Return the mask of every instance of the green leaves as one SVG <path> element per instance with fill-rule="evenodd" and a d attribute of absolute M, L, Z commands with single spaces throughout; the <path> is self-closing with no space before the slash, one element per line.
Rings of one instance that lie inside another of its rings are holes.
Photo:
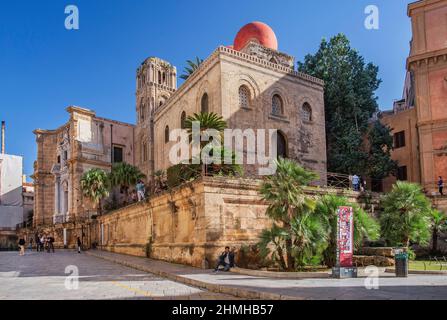
<path fill-rule="evenodd" d="M 81 187 L 82 192 L 84 196 L 88 198 L 100 208 L 100 201 L 104 198 L 109 196 L 109 187 L 110 185 L 107 173 L 100 169 L 90 169 L 89 171 L 85 172 L 80 181 Z"/>
<path fill-rule="evenodd" d="M 328 41 L 323 39 L 317 52 L 313 55 L 307 55 L 303 62 L 298 62 L 298 70 L 319 78 L 325 81 L 325 106 L 328 162 L 328 171 L 349 174 L 363 174 L 367 172 L 370 164 L 369 157 L 369 152 L 363 145 L 363 139 L 367 133 L 371 116 L 378 110 L 376 92 L 382 80 L 378 79 L 378 67 L 370 63 L 366 64 L 363 57 L 354 49 L 350 47 L 350 43 L 346 36 L 339 33 Z M 388 169 L 385 164 L 384 169 L 386 173 Z M 380 168 L 373 171 L 380 171 Z"/>
<path fill-rule="evenodd" d="M 310 211 L 315 207 L 315 201 L 304 195 L 303 187 L 318 179 L 318 175 L 305 169 L 292 160 L 279 158 L 276 162 L 277 168 L 275 175 L 266 177 L 264 182 L 261 187 L 260 192 L 264 199 L 270 203 L 266 214 L 276 221 L 290 221 L 295 216 L 299 215 L 301 212 Z"/>
<path fill-rule="evenodd" d="M 198 57 L 196 57 L 195 61 L 189 60 L 185 61 L 187 62 L 187 66 L 184 68 L 184 72 L 183 73 L 180 77 L 181 79 L 186 80 L 190 77 L 189 76 L 193 74 L 199 67 L 203 62 L 203 60 Z"/>
<path fill-rule="evenodd" d="M 402 246 L 409 247 L 410 241 L 422 244 L 427 244 L 430 233 L 430 214 L 432 211 L 430 202 L 423 193 L 419 185 L 411 183 L 398 181 L 393 187 L 392 191 L 386 194 L 382 199 L 381 205 L 383 209 L 380 219 L 382 234 L 390 245 L 395 246 Z"/>
<path fill-rule="evenodd" d="M 111 172 L 109 176 L 110 182 L 112 187 L 119 186 L 126 192 L 127 192 L 130 186 L 134 186 L 140 180 L 145 178 L 145 175 L 136 167 L 126 163 L 122 162 L 123 163 L 117 163 L 113 164 Z"/>
<path fill-rule="evenodd" d="M 316 215 L 321 218 L 328 234 L 328 244 L 323 254 L 325 263 L 329 267 L 333 267 L 335 264 L 335 259 L 337 231 L 337 209 L 341 206 L 348 206 L 353 207 L 354 213 L 354 244 L 357 249 L 360 248 L 365 239 L 376 240 L 380 237 L 380 227 L 377 221 L 369 215 L 355 203 L 350 203 L 347 198 L 334 195 L 325 195 L 318 200 L 315 211 Z"/>

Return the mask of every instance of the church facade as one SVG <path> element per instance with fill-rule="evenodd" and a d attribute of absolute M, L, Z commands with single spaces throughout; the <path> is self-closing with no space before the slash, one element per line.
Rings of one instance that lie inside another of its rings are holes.
<path fill-rule="evenodd" d="M 35 130 L 38 152 L 34 175 L 35 183 L 35 225 L 66 222 L 93 210 L 91 205 L 83 198 L 80 189 L 80 177 L 91 168 L 99 168 L 109 171 L 113 163 L 123 161 L 138 167 L 149 179 L 157 170 L 165 170 L 174 164 L 169 160 L 169 152 L 176 142 L 169 139 L 169 134 L 172 130 L 182 128 L 186 117 L 201 112 L 212 112 L 222 116 L 230 129 L 277 130 L 277 155 L 293 159 L 320 175 L 319 185 L 326 185 L 326 149 L 323 81 L 294 70 L 294 57 L 279 51 L 276 36 L 270 27 L 260 22 L 252 22 L 243 27 L 237 34 L 233 45 L 218 47 L 181 86 L 177 89 L 177 68 L 167 61 L 154 57 L 147 58 L 139 67 L 136 74 L 136 125 L 97 117 L 94 111 L 78 107 L 69 107 L 70 121 L 56 130 Z M 256 174 L 257 164 L 243 166 L 247 174 Z M 267 155 L 270 145 L 265 145 Z"/>
<path fill-rule="evenodd" d="M 182 124 L 188 116 L 201 112 L 212 112 L 222 116 L 230 129 L 239 129 L 243 131 L 247 129 L 277 129 L 278 154 L 298 161 L 304 166 L 319 173 L 321 177 L 321 184 L 325 184 L 326 170 L 326 154 L 323 82 L 319 79 L 295 71 L 293 57 L 279 51 L 276 37 L 270 27 L 260 22 L 253 22 L 243 27 L 238 33 L 232 46 L 219 46 L 177 90 L 176 85 L 176 68 L 167 62 L 156 58 L 148 58 L 137 71 L 137 114 L 136 137 L 140 144 L 135 148 L 137 162 L 148 177 L 156 170 L 164 170 L 173 165 L 169 158 L 169 152 L 176 142 L 169 139 L 169 133 L 174 129 L 182 128 Z M 256 174 L 257 165 L 244 165 L 245 172 Z"/>

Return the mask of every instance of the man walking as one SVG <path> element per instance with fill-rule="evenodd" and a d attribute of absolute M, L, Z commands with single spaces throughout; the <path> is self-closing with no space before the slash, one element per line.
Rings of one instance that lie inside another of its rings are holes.
<path fill-rule="evenodd" d="M 77 245 L 79 255 L 81 253 L 81 249 L 82 243 L 80 238 L 78 235 L 77 240 Z"/>
<path fill-rule="evenodd" d="M 438 183 L 438 189 L 441 196 L 443 196 L 443 181 L 442 176 L 439 176 Z"/>

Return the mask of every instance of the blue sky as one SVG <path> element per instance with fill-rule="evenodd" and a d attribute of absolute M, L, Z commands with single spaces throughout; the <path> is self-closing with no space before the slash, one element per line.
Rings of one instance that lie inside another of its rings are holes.
<path fill-rule="evenodd" d="M 410 21 L 406 14 L 409 0 L 308 0 L 254 0 L 196 1 L 167 0 L 161 1 L 137 0 L 56 0 L 40 1 L 2 0 L 0 4 L 0 119 L 7 121 L 6 148 L 8 153 L 24 156 L 24 172 L 28 175 L 32 173 L 32 164 L 36 157 L 35 137 L 32 132 L 35 128 L 54 129 L 67 121 L 66 105 L 78 105 L 95 110 L 99 116 L 135 123 L 135 70 L 147 56 L 157 56 L 173 63 L 181 74 L 186 60 L 197 56 L 205 58 L 220 44 L 231 45 L 237 32 L 245 23 L 257 20 L 270 24 L 277 36 L 280 50 L 302 60 L 305 54 L 315 53 L 322 38 L 328 38 L 339 32 L 347 34 L 354 48 L 358 49 L 365 59 L 378 65 L 383 82 L 377 93 L 381 109 L 390 108 L 394 99 L 401 97 L 405 70 L 405 60 L 408 54 L 411 36 Z M 377 5 L 380 11 L 380 30 L 368 30 L 364 28 L 364 8 L 370 4 Z M 79 8 L 80 30 L 65 30 L 65 6 L 75 4 Z"/>

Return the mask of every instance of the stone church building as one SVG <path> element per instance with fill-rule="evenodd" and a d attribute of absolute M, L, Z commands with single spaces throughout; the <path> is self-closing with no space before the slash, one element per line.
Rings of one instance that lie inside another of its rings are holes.
<path fill-rule="evenodd" d="M 35 183 L 35 226 L 51 223 L 65 222 L 92 210 L 90 204 L 83 198 L 79 188 L 82 174 L 92 168 L 101 168 L 108 171 L 113 163 L 123 161 L 138 166 L 149 179 L 156 170 L 165 170 L 173 165 L 169 160 L 169 150 L 175 142 L 169 140 L 169 132 L 182 127 L 186 117 L 201 112 L 213 112 L 221 115 L 231 129 L 277 129 L 277 148 L 278 154 L 295 160 L 320 174 L 320 184 L 324 185 L 326 181 L 326 149 L 323 80 L 295 71 L 293 57 L 278 50 L 278 42 L 275 34 L 269 26 L 260 22 L 251 22 L 239 30 L 232 45 L 218 47 L 181 86 L 177 89 L 177 68 L 167 61 L 154 57 L 146 59 L 137 69 L 136 80 L 136 124 L 134 125 L 97 117 L 94 111 L 74 106 L 67 108 L 69 121 L 56 130 L 35 130 L 38 152 L 34 175 Z M 247 173 L 253 173 L 255 167 L 245 166 Z"/>

